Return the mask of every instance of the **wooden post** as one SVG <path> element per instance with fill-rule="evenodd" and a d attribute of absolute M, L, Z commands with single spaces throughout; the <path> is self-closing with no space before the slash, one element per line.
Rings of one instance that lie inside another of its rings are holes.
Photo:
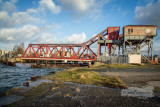
<path fill-rule="evenodd" d="M 46 64 L 45 64 L 47 67 L 47 61 L 46 59 Z"/>

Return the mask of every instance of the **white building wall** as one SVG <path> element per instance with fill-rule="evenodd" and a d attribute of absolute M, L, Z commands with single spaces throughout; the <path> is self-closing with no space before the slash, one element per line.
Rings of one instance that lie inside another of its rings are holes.
<path fill-rule="evenodd" d="M 140 64 L 141 64 L 141 54 L 130 54 L 128 55 L 129 59 L 129 63 Z"/>

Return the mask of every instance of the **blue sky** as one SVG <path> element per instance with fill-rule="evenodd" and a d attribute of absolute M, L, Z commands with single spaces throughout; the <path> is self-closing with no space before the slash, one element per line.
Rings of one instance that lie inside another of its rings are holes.
<path fill-rule="evenodd" d="M 123 26 L 133 24 L 150 24 L 160 26 L 160 0 L 0 0 L 0 49 L 5 49 L 9 50 L 9 41 L 12 40 L 12 48 L 16 44 L 21 43 L 19 42 L 24 42 L 26 47 L 30 43 L 81 43 L 87 40 L 93 36 L 97 34 L 106 28 L 112 26 L 120 26 L 122 32 Z M 159 49 L 160 45 L 159 41 L 159 37 L 156 37 L 155 44 L 155 53 L 160 53 Z"/>

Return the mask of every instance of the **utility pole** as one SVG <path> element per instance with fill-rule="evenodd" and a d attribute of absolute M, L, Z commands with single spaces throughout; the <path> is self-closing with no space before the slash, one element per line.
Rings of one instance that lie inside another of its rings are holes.
<path fill-rule="evenodd" d="M 10 41 L 10 54 L 11 52 L 11 39 Z"/>

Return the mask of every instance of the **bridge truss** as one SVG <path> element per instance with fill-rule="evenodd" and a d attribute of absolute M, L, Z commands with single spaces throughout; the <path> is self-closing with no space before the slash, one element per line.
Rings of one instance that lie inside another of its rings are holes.
<path fill-rule="evenodd" d="M 45 60 L 72 61 L 78 61 L 87 62 L 96 61 L 99 56 L 102 55 L 101 51 L 101 47 L 104 46 L 105 46 L 105 56 L 112 56 L 117 48 L 119 49 L 118 55 L 120 55 L 120 50 L 122 53 L 121 55 L 127 55 L 131 53 L 134 54 L 142 54 L 141 51 L 145 46 L 148 46 L 148 48 L 147 52 L 152 54 L 152 60 L 153 58 L 153 38 L 156 37 L 151 35 L 141 36 L 131 36 L 119 35 L 120 27 L 109 27 L 107 28 L 98 34 L 87 41 L 83 43 L 79 44 L 29 44 L 27 48 L 21 58 L 23 60 Z M 146 56 L 142 55 L 143 57 L 149 61 Z M 96 50 L 98 52 L 95 52 L 95 48 Z M 93 50 L 94 47 L 94 52 Z M 96 46 L 95 44 L 96 42 Z"/>
<path fill-rule="evenodd" d="M 105 29 L 105 30 L 93 37 L 89 40 L 81 44 L 29 44 L 27 48 L 24 52 L 23 56 L 20 58 L 24 60 L 26 59 L 31 60 L 52 60 L 69 61 L 85 61 L 89 62 L 92 61 L 96 61 L 97 59 L 97 55 L 96 53 L 92 51 L 91 47 L 93 47 L 93 44 L 98 41 L 101 37 L 103 37 L 108 34 L 108 29 Z M 100 46 L 98 43 L 98 53 L 100 53 Z"/>

